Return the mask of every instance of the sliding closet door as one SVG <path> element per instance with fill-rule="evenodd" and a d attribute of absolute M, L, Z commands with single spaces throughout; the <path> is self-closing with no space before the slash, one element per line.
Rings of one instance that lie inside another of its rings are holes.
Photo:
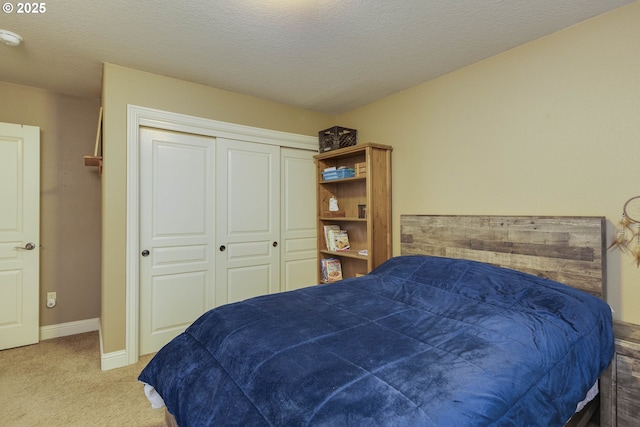
<path fill-rule="evenodd" d="M 315 186 L 316 182 L 316 169 L 313 157 L 318 152 L 301 149 L 281 148 L 281 198 L 282 202 L 281 225 L 281 258 L 281 291 L 287 291 L 317 284 L 317 273 L 316 202 Z"/>
<path fill-rule="evenodd" d="M 252 297 L 279 291 L 280 215 L 280 146 L 217 138 L 216 171 L 217 176 L 216 197 L 217 214 L 216 227 L 216 306 Z"/>
<path fill-rule="evenodd" d="M 198 317 L 214 305 L 214 289 L 213 285 L 214 197 L 215 139 L 207 137 L 155 129 L 140 128 L 140 206 L 139 211 L 140 245 L 139 262 L 140 276 L 139 353 L 144 354 L 157 351 L 172 338 L 180 333 Z"/>

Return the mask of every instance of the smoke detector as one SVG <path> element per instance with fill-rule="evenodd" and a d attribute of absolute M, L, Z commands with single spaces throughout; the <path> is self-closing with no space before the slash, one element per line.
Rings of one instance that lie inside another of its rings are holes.
<path fill-rule="evenodd" d="M 10 46 L 16 46 L 20 45 L 23 40 L 23 38 L 19 35 L 13 32 L 6 30 L 0 29 L 0 41 Z"/>

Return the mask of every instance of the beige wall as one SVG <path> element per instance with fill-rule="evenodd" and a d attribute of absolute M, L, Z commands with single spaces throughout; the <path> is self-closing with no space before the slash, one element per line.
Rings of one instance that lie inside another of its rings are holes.
<path fill-rule="evenodd" d="M 100 179 L 95 168 L 84 167 L 83 156 L 94 152 L 99 103 L 98 99 L 86 99 L 62 95 L 39 89 L 0 82 L 0 121 L 4 122 L 40 126 L 41 150 L 41 181 L 40 286 L 40 325 L 45 326 L 100 317 Z M 51 309 L 46 309 L 46 292 L 57 291 L 58 305 Z"/>
<path fill-rule="evenodd" d="M 83 167 L 82 156 L 93 151 L 99 100 L 83 99 L 0 82 L 0 121 L 41 127 L 41 326 L 101 317 L 105 353 L 125 348 L 125 267 L 126 157 L 126 104 L 131 104 L 246 125 L 309 135 L 336 123 L 359 129 L 360 140 L 393 145 L 394 251 L 399 254 L 399 215 L 408 213 L 576 215 L 606 215 L 610 239 L 625 200 L 639 194 L 640 112 L 640 2 L 631 5 L 343 115 L 333 117 L 238 94 L 108 64 L 104 66 L 103 103 L 105 107 L 105 169 L 102 181 L 94 168 Z M 640 323 L 640 273 L 631 258 L 615 251 L 608 254 L 609 300 L 619 319 Z M 48 310 L 43 305 L 47 291 L 58 292 L 58 307 Z M 102 274 L 100 278 L 100 184 L 104 206 L 102 226 Z"/>
<path fill-rule="evenodd" d="M 628 6 L 444 76 L 338 117 L 340 125 L 359 129 L 360 140 L 393 145 L 393 189 L 394 253 L 399 254 L 399 215 L 412 213 L 439 214 L 588 215 L 606 216 L 608 220 L 608 239 L 612 238 L 614 225 L 620 218 L 624 201 L 640 192 L 640 1 Z M 619 319 L 640 323 L 640 272 L 631 257 L 612 250 L 608 254 L 609 301 Z"/>
<path fill-rule="evenodd" d="M 109 64 L 105 64 L 103 71 L 104 143 L 104 170 L 102 184 L 103 215 L 101 320 L 103 347 L 105 353 L 125 349 L 125 295 L 126 181 L 126 135 L 127 104 L 135 105 L 221 121 L 262 128 L 308 135 L 317 135 L 318 130 L 331 126 L 334 121 L 334 117 L 239 94 Z"/>
<path fill-rule="evenodd" d="M 0 82 L 0 121 L 41 127 L 41 247 L 41 326 L 101 317 L 105 353 L 125 348 L 125 261 L 126 163 L 126 104 L 132 104 L 251 126 L 311 135 L 336 123 L 359 129 L 360 139 L 394 145 L 394 252 L 399 253 L 399 215 L 406 213 L 577 215 L 606 215 L 610 239 L 613 234 L 613 223 L 618 221 L 624 201 L 640 193 L 637 182 L 640 139 L 640 2 L 626 7 L 374 103 L 335 118 L 256 98 L 107 64 L 104 68 L 103 101 L 105 108 L 105 169 L 102 181 L 94 168 L 83 167 L 82 156 L 92 153 L 99 100 L 77 98 Z M 640 323 L 640 273 L 631 258 L 614 251 L 608 254 L 609 300 L 619 319 Z M 49 290 L 58 292 L 59 305 L 50 311 L 44 307 L 44 296 Z M 102 274 L 100 278 L 100 234 L 101 184 L 103 209 Z"/>

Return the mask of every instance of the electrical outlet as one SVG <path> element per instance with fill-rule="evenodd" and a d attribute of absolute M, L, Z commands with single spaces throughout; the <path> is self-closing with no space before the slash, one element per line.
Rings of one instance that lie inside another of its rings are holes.
<path fill-rule="evenodd" d="M 47 299 L 46 304 L 47 308 L 52 308 L 56 306 L 57 302 L 57 297 L 56 292 L 48 292 L 47 295 Z"/>

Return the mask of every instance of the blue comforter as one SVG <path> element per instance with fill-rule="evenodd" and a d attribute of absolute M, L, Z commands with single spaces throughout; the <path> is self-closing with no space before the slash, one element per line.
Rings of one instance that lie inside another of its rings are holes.
<path fill-rule="evenodd" d="M 211 310 L 163 348 L 143 370 L 139 379 L 155 388 L 180 426 L 301 426 L 305 425 L 358 426 L 562 426 L 612 359 L 614 345 L 610 307 L 602 300 L 559 283 L 514 271 L 465 260 L 420 256 L 402 256 L 391 259 L 365 277 L 259 297 Z"/>

